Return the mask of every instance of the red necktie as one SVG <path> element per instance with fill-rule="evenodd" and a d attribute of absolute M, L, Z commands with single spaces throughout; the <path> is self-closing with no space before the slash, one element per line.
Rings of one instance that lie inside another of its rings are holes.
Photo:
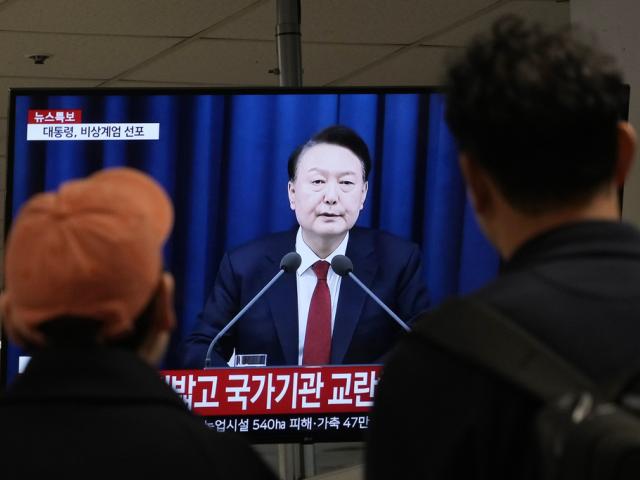
<path fill-rule="evenodd" d="M 317 282 L 311 299 L 307 322 L 303 355 L 303 365 L 323 365 L 328 364 L 330 360 L 331 342 L 331 299 L 327 281 L 327 275 L 330 264 L 325 261 L 317 261 L 312 267 L 317 278 Z"/>

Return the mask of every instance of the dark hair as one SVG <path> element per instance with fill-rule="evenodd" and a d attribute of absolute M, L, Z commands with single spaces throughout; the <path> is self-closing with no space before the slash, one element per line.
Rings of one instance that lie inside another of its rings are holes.
<path fill-rule="evenodd" d="M 302 153 L 313 146 L 320 144 L 330 144 L 340 146 L 349 150 L 361 161 L 363 170 L 363 180 L 367 181 L 371 168 L 371 161 L 368 146 L 360 136 L 355 131 L 348 127 L 340 125 L 332 125 L 315 134 L 304 144 L 297 147 L 290 156 L 288 162 L 288 170 L 289 180 L 293 181 L 295 178 L 298 161 Z"/>
<path fill-rule="evenodd" d="M 489 173 L 512 206 L 524 212 L 536 213 L 585 201 L 613 177 L 617 153 L 617 126 L 625 100 L 626 90 L 612 58 L 594 49 L 592 39 L 583 41 L 576 32 L 565 29 L 550 34 L 537 25 L 528 25 L 519 17 L 507 16 L 494 23 L 490 36 L 476 38 L 466 50 L 462 58 L 447 70 L 447 121 L 461 151 L 468 153 Z"/>
<path fill-rule="evenodd" d="M 101 322 L 95 319 L 75 316 L 61 316 L 40 325 L 39 330 L 44 334 L 47 346 L 52 347 L 77 348 L 94 346 L 98 344 L 98 335 L 101 328 Z M 136 350 L 142 345 L 152 325 L 152 318 L 155 313 L 157 292 L 155 289 L 151 299 L 145 306 L 134 322 L 133 331 L 126 335 L 106 342 L 108 346 L 118 347 L 130 350 Z"/>

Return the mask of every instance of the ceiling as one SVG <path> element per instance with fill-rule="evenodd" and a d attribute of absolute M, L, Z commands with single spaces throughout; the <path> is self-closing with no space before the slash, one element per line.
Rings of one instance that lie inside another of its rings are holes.
<path fill-rule="evenodd" d="M 276 0 L 0 0 L 0 91 L 15 86 L 79 86 L 99 87 L 265 85 L 278 86 L 278 76 L 268 72 L 278 65 L 275 40 Z M 569 3 L 552 0 L 301 0 L 304 85 L 383 85 L 438 84 L 443 60 L 452 50 L 464 45 L 473 34 L 484 29 L 497 17 L 506 13 L 517 13 L 555 26 L 569 22 Z M 43 65 L 37 65 L 27 57 L 34 54 L 51 55 Z M 6 117 L 6 94 L 0 101 L 0 117 Z"/>
<path fill-rule="evenodd" d="M 9 87 L 101 87 L 278 86 L 278 76 L 268 72 L 278 66 L 275 39 L 276 0 L 0 0 L 0 163 L 5 166 L 8 99 Z M 435 85 L 439 83 L 444 62 L 448 55 L 461 47 L 476 33 L 485 29 L 497 17 L 507 13 L 516 13 L 552 26 L 569 23 L 569 2 L 554 0 L 301 0 L 303 83 L 308 86 L 339 85 Z M 50 55 L 45 64 L 34 64 L 29 55 Z"/>

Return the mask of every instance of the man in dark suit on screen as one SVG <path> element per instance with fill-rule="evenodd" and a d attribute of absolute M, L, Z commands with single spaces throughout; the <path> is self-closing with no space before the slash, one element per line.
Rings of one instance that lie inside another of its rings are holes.
<path fill-rule="evenodd" d="M 402 318 L 408 320 L 426 308 L 429 303 L 427 291 L 423 281 L 420 254 L 416 245 L 388 234 L 354 226 L 366 199 L 371 161 L 367 145 L 353 130 L 343 126 L 331 126 L 315 135 L 291 155 L 288 166 L 288 198 L 299 225 L 299 229 L 272 235 L 234 250 L 223 257 L 213 289 L 193 331 L 183 344 L 183 367 L 203 368 L 209 343 L 276 273 L 281 259 L 287 252 L 296 251 L 303 260 L 296 273 L 283 276 L 214 347 L 213 365 L 225 366 L 235 349 L 235 354 L 267 354 L 267 365 L 306 365 L 371 363 L 381 360 L 402 329 L 349 278 L 341 278 L 328 266 L 335 255 L 346 255 L 352 260 L 355 274 Z"/>

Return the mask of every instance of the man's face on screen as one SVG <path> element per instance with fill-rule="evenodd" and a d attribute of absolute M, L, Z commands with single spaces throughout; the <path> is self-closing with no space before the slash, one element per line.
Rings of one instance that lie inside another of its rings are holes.
<path fill-rule="evenodd" d="M 354 225 L 365 202 L 368 185 L 363 178 L 363 167 L 359 158 L 347 148 L 331 144 L 318 144 L 303 151 L 297 163 L 295 180 L 289 182 L 288 191 L 291 208 L 295 211 L 297 220 L 307 240 L 311 237 L 341 237 Z"/>

